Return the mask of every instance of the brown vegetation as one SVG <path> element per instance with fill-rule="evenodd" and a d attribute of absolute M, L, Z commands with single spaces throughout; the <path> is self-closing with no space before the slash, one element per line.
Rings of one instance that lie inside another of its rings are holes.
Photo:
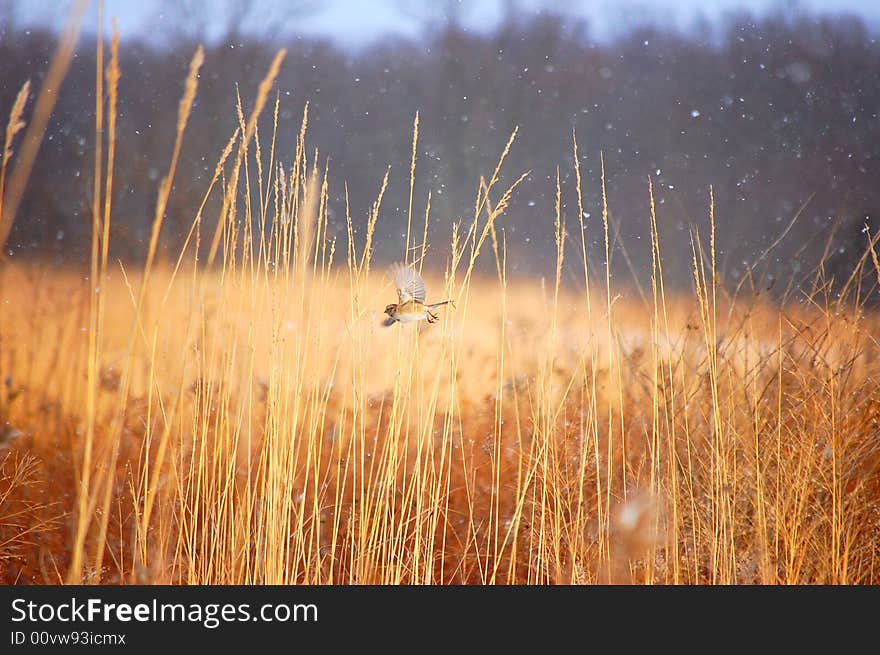
<path fill-rule="evenodd" d="M 436 325 L 381 327 L 382 308 L 395 297 L 390 282 L 372 260 L 373 242 L 383 237 L 383 184 L 361 234 L 346 203 L 344 236 L 328 233 L 328 167 L 306 144 L 306 111 L 291 165 L 278 164 L 275 147 L 278 110 L 269 93 L 284 53 L 270 65 L 249 115 L 243 110 L 203 197 L 217 194 L 220 214 L 210 222 L 199 209 L 172 259 L 156 255 L 204 53 L 195 52 L 177 115 L 175 147 L 160 187 L 144 266 L 132 267 L 109 259 L 118 50 L 114 41 L 107 70 L 99 56 L 96 77 L 107 80 L 107 159 L 96 157 L 90 274 L 6 263 L 0 273 L 0 450 L 0 574 L 5 583 L 593 583 L 876 583 L 880 542 L 880 349 L 877 316 L 864 309 L 863 281 L 880 277 L 873 240 L 837 293 L 820 263 L 809 291 L 778 305 L 755 293 L 726 291 L 717 270 L 715 205 L 709 198 L 709 235 L 689 235 L 692 293 L 668 293 L 651 182 L 646 182 L 649 279 L 640 297 L 614 285 L 607 266 L 596 280 L 589 262 L 608 258 L 611 242 L 604 167 L 598 181 L 603 244 L 593 249 L 584 237 L 585 217 L 576 142 L 571 184 L 553 175 L 554 211 L 543 219 L 556 257 L 555 275 L 541 280 L 510 280 L 505 213 L 523 176 L 498 182 L 516 132 L 479 185 L 470 219 L 453 224 L 443 274 L 424 237 L 432 219 L 429 199 L 409 203 L 403 259 L 423 269 L 431 296 L 456 299 Z M 417 178 L 418 119 L 413 134 L 410 189 Z M 566 220 L 563 190 L 576 198 L 578 220 Z M 268 135 L 257 130 L 264 104 L 274 114 Z M 577 284 L 563 282 L 567 260 L 582 276 Z M 475 273 L 479 260 L 490 262 L 494 276 Z"/>

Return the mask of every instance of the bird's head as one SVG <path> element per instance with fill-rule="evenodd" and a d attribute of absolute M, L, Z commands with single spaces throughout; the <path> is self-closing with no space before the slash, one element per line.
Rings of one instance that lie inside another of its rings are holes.
<path fill-rule="evenodd" d="M 384 312 L 390 316 L 394 315 L 393 314 L 397 308 L 397 304 L 390 304 L 385 308 Z"/>

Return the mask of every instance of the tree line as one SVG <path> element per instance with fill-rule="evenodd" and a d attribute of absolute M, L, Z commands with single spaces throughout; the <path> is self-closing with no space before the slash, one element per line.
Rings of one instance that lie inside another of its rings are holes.
<path fill-rule="evenodd" d="M 764 285 L 811 272 L 822 260 L 827 276 L 844 276 L 864 252 L 868 232 L 877 232 L 880 203 L 880 43 L 860 18 L 799 14 L 734 15 L 718 25 L 682 31 L 647 25 L 631 27 L 612 39 L 596 39 L 586 23 L 550 13 L 528 17 L 512 12 L 491 31 L 475 31 L 454 20 L 433 24 L 416 39 L 392 38 L 355 51 L 326 39 L 241 33 L 231 25 L 225 37 L 210 41 L 164 227 L 162 247 L 175 253 L 196 212 L 221 151 L 238 124 L 234 102 L 238 91 L 246 108 L 278 47 L 289 49 L 276 85 L 281 107 L 277 141 L 280 161 L 292 159 L 304 104 L 310 102 L 307 146 L 330 160 L 330 232 L 346 239 L 344 182 L 348 188 L 353 219 L 361 234 L 387 166 L 392 170 L 377 229 L 376 257 L 390 261 L 402 253 L 409 194 L 409 169 L 413 117 L 421 115 L 414 205 L 422 212 L 429 190 L 432 198 L 431 257 L 441 267 L 454 220 L 471 217 L 480 175 L 489 175 L 512 131 L 519 128 L 500 183 L 531 170 L 502 221 L 513 274 L 544 273 L 554 266 L 553 228 L 557 166 L 561 174 L 563 211 L 570 234 L 578 229 L 571 135 L 578 137 L 590 261 L 599 269 L 604 262 L 600 152 L 604 161 L 615 277 L 642 276 L 650 265 L 648 178 L 653 181 L 661 243 L 670 279 L 686 283 L 691 277 L 691 229 L 708 235 L 709 189 L 713 188 L 719 269 L 725 278 L 737 282 L 758 259 Z M 173 145 L 177 104 L 196 39 L 184 31 L 157 44 L 127 39 L 122 46 L 112 256 L 136 260 L 145 253 L 158 185 Z M 14 257 L 49 257 L 66 264 L 80 262 L 88 251 L 94 148 L 94 41 L 82 39 L 62 90 L 7 246 Z M 58 37 L 52 31 L 18 27 L 8 20 L 0 25 L 0 102 L 4 123 L 17 91 L 28 77 L 38 89 Z M 271 111 L 260 124 L 264 140 L 271 131 Z M 204 215 L 216 221 L 216 203 Z"/>

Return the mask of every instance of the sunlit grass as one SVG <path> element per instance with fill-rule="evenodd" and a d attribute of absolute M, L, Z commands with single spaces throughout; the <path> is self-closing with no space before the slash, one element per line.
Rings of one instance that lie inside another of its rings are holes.
<path fill-rule="evenodd" d="M 0 273 L 0 449 L 0 568 L 5 582 L 170 583 L 875 583 L 880 539 L 879 318 L 864 308 L 858 283 L 835 295 L 819 270 L 812 290 L 777 304 L 756 293 L 728 293 L 716 270 L 714 199 L 707 197 L 708 237 L 692 232 L 692 291 L 669 291 L 650 181 L 646 181 L 645 235 L 652 274 L 645 299 L 615 285 L 607 268 L 593 280 L 589 263 L 608 261 L 610 250 L 604 160 L 600 180 L 582 181 L 574 145 L 575 189 L 555 177 L 555 215 L 541 217 L 557 264 L 549 279 L 510 278 L 504 215 L 526 173 L 505 186 L 500 173 L 516 132 L 477 188 L 473 216 L 447 224 L 449 247 L 426 247 L 431 201 L 412 196 L 418 174 L 418 116 L 414 123 L 406 246 L 399 256 L 423 270 L 431 297 L 454 298 L 436 325 L 381 325 L 383 307 L 397 298 L 383 268 L 372 261 L 372 244 L 383 237 L 382 203 L 387 172 L 363 231 L 356 230 L 346 195 L 346 233 L 338 240 L 328 232 L 328 185 L 336 184 L 324 158 L 306 147 L 307 105 L 292 162 L 284 165 L 276 149 L 278 99 L 271 118 L 262 116 L 284 52 L 271 64 L 249 115 L 238 105 L 239 127 L 223 149 L 206 193 L 222 196 L 220 216 L 195 215 L 180 249 L 159 258 L 162 224 L 198 81 L 202 50 L 193 59 L 177 115 L 177 139 L 162 182 L 143 266 L 114 262 L 108 257 L 119 40 L 114 38 L 106 72 L 100 52 L 95 78 L 107 84 L 107 105 L 97 103 L 96 138 L 106 140 L 108 158 L 97 152 L 90 273 L 6 263 Z M 593 252 L 584 238 L 582 185 L 601 184 L 605 242 Z M 870 244 L 852 280 L 880 273 Z M 566 219 L 562 193 L 577 197 L 578 220 Z M 564 283 L 565 272 L 575 270 L 578 284 Z"/>
<path fill-rule="evenodd" d="M 70 565 L 89 397 L 94 401 L 93 485 L 111 495 L 91 494 L 83 544 L 85 581 L 216 582 L 873 582 L 876 566 L 878 367 L 875 318 L 800 307 L 783 311 L 764 303 L 718 313 L 716 340 L 708 344 L 698 301 L 678 297 L 655 312 L 635 302 L 615 302 L 610 342 L 605 318 L 584 319 L 581 292 L 560 289 L 558 303 L 537 283 L 473 279 L 466 310 L 448 310 L 439 324 L 420 330 L 408 326 L 380 327 L 381 307 L 393 291 L 379 273 L 354 283 L 346 269 L 329 269 L 305 283 L 186 272 L 178 275 L 164 304 L 160 304 L 171 272 L 159 267 L 140 314 L 142 328 L 129 351 L 135 281 L 111 270 L 101 284 L 107 307 L 94 390 L 88 387 L 87 287 L 79 277 L 11 267 L 3 272 L 2 350 L 4 447 L 37 460 L 21 499 L 44 503 L 43 526 L 25 540 L 32 557 L 4 560 L 6 581 L 15 579 L 24 560 L 25 581 L 57 582 Z M 104 520 L 108 529 L 100 573 L 90 565 Z M 441 277 L 428 276 L 429 289 L 444 286 Z M 128 366 L 127 400 L 120 398 Z"/>

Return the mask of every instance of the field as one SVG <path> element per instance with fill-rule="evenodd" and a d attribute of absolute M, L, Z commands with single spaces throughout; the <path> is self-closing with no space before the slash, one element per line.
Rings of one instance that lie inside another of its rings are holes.
<path fill-rule="evenodd" d="M 272 148 L 253 139 L 281 53 L 224 153 L 208 190 L 224 198 L 220 217 L 194 216 L 189 236 L 175 253 L 158 247 L 177 156 L 196 89 L 197 53 L 178 114 L 178 142 L 158 192 L 156 217 L 143 264 L 126 264 L 108 256 L 111 204 L 113 125 L 108 125 L 106 161 L 98 154 L 91 258 L 88 272 L 6 261 L 0 271 L 0 574 L 4 583 L 362 584 L 799 583 L 874 584 L 880 574 L 880 318 L 864 306 L 861 281 L 880 275 L 871 242 L 848 282 L 824 280 L 820 264 L 813 287 L 776 302 L 752 290 L 728 288 L 717 276 L 714 234 L 694 233 L 691 292 L 667 290 L 654 211 L 645 216 L 652 273 L 642 296 L 615 286 L 603 262 L 596 277 L 588 264 L 608 259 L 607 207 L 600 208 L 607 241 L 595 252 L 582 240 L 584 218 L 567 220 L 557 196 L 556 215 L 546 218 L 557 274 L 537 281 L 510 276 L 503 219 L 518 184 L 498 185 L 505 152 L 480 184 L 472 216 L 453 225 L 447 248 L 425 242 L 431 213 L 410 207 L 406 250 L 399 257 L 424 269 L 429 301 L 453 299 L 436 324 L 382 326 L 382 309 L 397 297 L 383 265 L 371 260 L 372 243 L 383 236 L 381 191 L 364 230 L 356 230 L 346 206 L 347 238 L 327 237 L 327 174 L 305 148 L 306 118 L 292 165 L 278 166 Z M 107 116 L 115 113 L 115 88 L 110 74 Z M 410 176 L 416 175 L 416 122 Z"/>

